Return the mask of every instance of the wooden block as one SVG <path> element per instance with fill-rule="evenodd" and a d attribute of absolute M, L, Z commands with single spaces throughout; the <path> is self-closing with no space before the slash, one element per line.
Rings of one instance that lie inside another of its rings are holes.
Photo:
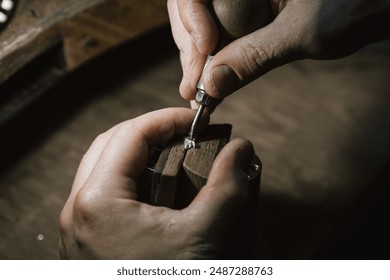
<path fill-rule="evenodd" d="M 198 190 L 206 183 L 213 161 L 222 148 L 226 145 L 230 138 L 232 127 L 230 124 L 221 124 L 219 125 L 210 125 L 206 130 L 202 131 L 197 139 L 196 148 L 188 150 L 183 165 L 185 174 L 188 176 L 191 182 Z"/>
<path fill-rule="evenodd" d="M 230 124 L 211 125 L 203 131 L 202 131 L 197 139 L 197 148 L 185 151 L 182 138 L 176 138 L 165 145 L 157 147 L 153 147 L 150 152 L 150 158 L 147 169 L 138 181 L 139 189 L 139 200 L 153 205 L 164 206 L 177 209 L 181 209 L 187 206 L 197 194 L 201 188 L 205 185 L 214 160 L 220 151 L 226 144 L 229 140 L 232 128 Z M 256 212 L 260 182 L 261 170 L 261 162 L 256 156 L 249 172 L 250 203 L 251 211 Z"/>
<path fill-rule="evenodd" d="M 190 149 L 187 152 L 183 164 L 183 171 L 181 180 L 182 184 L 180 187 L 179 194 L 180 200 L 178 200 L 176 205 L 178 208 L 182 208 L 188 205 L 193 199 L 206 182 L 214 160 L 217 155 L 230 139 L 232 127 L 230 124 L 216 124 L 208 126 L 204 131 L 202 131 L 199 135 L 196 142 L 196 148 Z"/>
<path fill-rule="evenodd" d="M 150 200 L 151 204 L 156 205 L 169 207 L 174 209 L 176 196 L 180 173 L 185 154 L 185 150 L 183 146 L 183 141 L 181 138 L 178 140 L 173 141 L 175 142 L 169 144 L 162 152 L 159 158 L 155 167 L 154 175 L 153 179 L 153 183 L 151 187 Z"/>
<path fill-rule="evenodd" d="M 138 180 L 138 192 L 139 200 L 153 205 L 174 208 L 179 177 L 180 175 L 183 159 L 184 161 L 185 152 L 182 139 L 175 138 L 165 145 L 157 146 L 152 147 L 149 153 L 149 161 L 146 169 Z"/>

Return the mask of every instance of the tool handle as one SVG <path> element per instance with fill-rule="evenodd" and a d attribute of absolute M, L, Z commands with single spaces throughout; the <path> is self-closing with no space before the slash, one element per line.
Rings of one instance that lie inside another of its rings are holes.
<path fill-rule="evenodd" d="M 212 12 L 221 32 L 221 39 L 230 41 L 242 37 L 266 25 L 270 20 L 272 14 L 268 0 L 213 0 L 211 6 Z"/>

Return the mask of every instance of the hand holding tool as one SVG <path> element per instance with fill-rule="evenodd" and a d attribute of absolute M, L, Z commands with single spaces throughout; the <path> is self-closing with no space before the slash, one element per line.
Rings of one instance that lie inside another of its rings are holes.
<path fill-rule="evenodd" d="M 210 8 L 212 13 L 220 30 L 221 37 L 219 46 L 225 45 L 224 43 L 248 34 L 256 30 L 265 25 L 268 21 L 267 17 L 260 18 L 258 13 L 265 14 L 271 14 L 263 11 L 269 11 L 269 5 L 267 1 L 263 0 L 239 0 L 233 1 L 213 0 Z M 189 134 L 184 140 L 184 148 L 187 149 L 196 148 L 197 127 L 200 119 L 206 106 L 216 106 L 222 101 L 208 95 L 204 88 L 204 86 L 201 79 L 200 79 L 197 85 L 197 91 L 195 100 L 200 104 L 190 128 Z M 212 58 L 210 54 L 207 58 L 204 68 L 205 69 Z"/>
<path fill-rule="evenodd" d="M 193 121 L 192 122 L 188 136 L 185 138 L 184 143 L 184 147 L 186 150 L 191 148 L 195 148 L 196 145 L 195 140 L 197 136 L 197 132 L 196 129 L 203 112 L 206 106 L 217 106 L 220 102 L 221 100 L 213 98 L 207 94 L 204 88 L 204 86 L 201 80 L 200 79 L 197 85 L 197 90 L 195 99 L 200 105 L 195 116 Z M 208 63 L 212 58 L 213 57 L 209 55 L 207 59 L 204 67 L 205 69 Z"/>

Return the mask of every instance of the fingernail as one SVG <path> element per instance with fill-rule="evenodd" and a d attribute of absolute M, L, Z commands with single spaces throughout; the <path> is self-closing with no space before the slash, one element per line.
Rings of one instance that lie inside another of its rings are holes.
<path fill-rule="evenodd" d="M 211 70 L 211 78 L 214 89 L 214 90 L 219 96 L 223 98 L 229 95 L 239 88 L 240 80 L 239 78 L 232 68 L 226 65 L 219 65 L 221 66 L 217 66 Z"/>

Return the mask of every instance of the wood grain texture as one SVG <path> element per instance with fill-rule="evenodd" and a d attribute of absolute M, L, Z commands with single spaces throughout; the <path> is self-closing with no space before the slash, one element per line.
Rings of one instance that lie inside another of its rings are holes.
<path fill-rule="evenodd" d="M 129 39 L 143 34 L 149 30 L 159 27 L 162 25 L 167 24 L 168 20 L 166 9 L 166 1 L 160 0 L 136 1 L 138 0 L 111 0 L 104 3 L 77 15 L 71 19 L 66 21 L 64 44 L 65 59 L 68 70 L 71 70 L 95 56 Z"/>
<path fill-rule="evenodd" d="M 170 207 L 176 209 L 181 209 L 188 206 L 200 190 L 206 183 L 214 160 L 220 151 L 226 144 L 229 141 L 232 127 L 228 124 L 214 124 L 209 126 L 203 131 L 200 132 L 196 142 L 196 147 L 185 151 L 183 141 L 183 137 L 176 137 L 164 145 L 151 147 L 148 166 L 138 182 L 138 191 L 142 201 L 146 202 L 153 205 Z M 257 188 L 259 185 L 259 180 L 257 180 Z"/>
<path fill-rule="evenodd" d="M 54 0 L 21 0 L 18 6 L 13 19 L 9 25 L 0 35 L 0 84 L 29 62 L 55 45 L 63 43 L 63 58 L 65 70 L 71 70 L 95 56 L 124 41 L 135 37 L 147 31 L 167 23 L 166 1 L 158 0 L 139 1 L 135 0 L 68 0 L 64 1 Z"/>
<path fill-rule="evenodd" d="M 164 206 L 174 208 L 176 203 L 178 188 L 180 184 L 180 175 L 182 168 L 182 164 L 186 154 L 183 145 L 183 140 L 180 138 L 165 146 L 157 161 L 157 162 L 154 168 L 153 179 L 152 185 L 150 185 L 151 189 L 150 197 L 147 202 L 153 205 Z M 144 188 L 146 186 L 140 186 Z"/>
<path fill-rule="evenodd" d="M 187 205 L 192 199 L 206 183 L 210 171 L 215 158 L 223 147 L 229 142 L 232 129 L 231 124 L 215 124 L 206 128 L 204 131 L 200 132 L 196 142 L 196 148 L 189 149 L 183 162 L 184 175 L 186 179 L 185 189 L 183 189 L 183 195 L 184 205 Z"/>
<path fill-rule="evenodd" d="M 137 182 L 138 198 L 142 201 L 153 205 L 169 207 L 175 209 L 187 208 L 197 195 L 206 184 L 215 159 L 230 139 L 232 128 L 231 124 L 212 124 L 200 132 L 196 140 L 196 147 L 188 150 L 184 149 L 183 137 L 175 138 L 164 145 L 151 147 L 149 159 L 150 163 Z M 242 215 L 229 218 L 237 219 L 233 225 L 225 231 L 220 238 L 227 239 L 226 244 L 230 244 L 222 250 L 220 257 L 224 259 L 246 259 L 265 255 L 258 245 L 259 226 L 258 215 L 258 199 L 260 187 L 261 162 L 255 155 L 247 186 L 241 186 L 248 188 L 248 201 L 238 209 Z M 162 150 L 155 164 L 156 151 Z M 223 186 L 219 186 L 223 192 Z"/>
<path fill-rule="evenodd" d="M 375 179 L 387 165 L 390 158 L 390 121 L 389 114 L 390 100 L 389 89 L 390 61 L 389 42 L 382 42 L 346 58 L 332 61 L 298 61 L 274 70 L 228 98 L 217 108 L 212 117 L 212 123 L 229 123 L 233 125 L 232 138 L 243 137 L 250 139 L 263 162 L 262 185 L 260 193 L 260 209 L 261 233 L 274 259 L 304 259 L 312 257 L 340 224 L 361 196 L 374 189 Z M 189 106 L 179 97 L 178 88 L 182 74 L 177 50 L 171 40 L 170 29 L 157 33 L 126 45 L 78 70 L 1 131 L 0 188 L 0 259 L 56 259 L 58 236 L 57 220 L 67 197 L 78 165 L 83 155 L 96 136 L 121 121 L 138 116 L 152 110 L 173 106 Z M 45 236 L 40 242 L 37 238 L 39 233 Z M 372 242 L 361 237 L 360 242 Z M 109 65 L 117 65 L 113 70 Z"/>

